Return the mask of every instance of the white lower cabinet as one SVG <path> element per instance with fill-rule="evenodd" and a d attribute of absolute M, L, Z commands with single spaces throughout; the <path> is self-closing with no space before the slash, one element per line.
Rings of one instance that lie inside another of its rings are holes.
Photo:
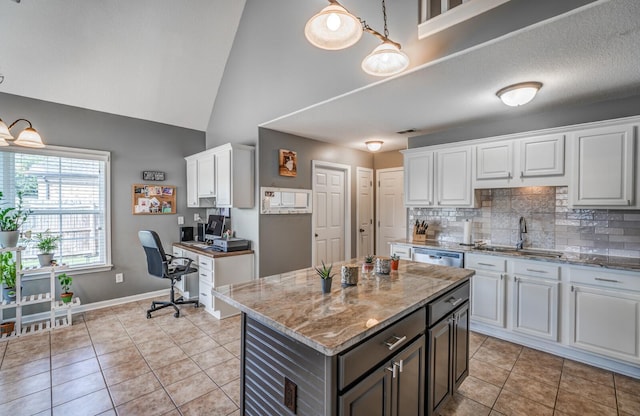
<path fill-rule="evenodd" d="M 558 308 L 559 282 L 536 278 L 514 276 L 513 299 L 513 331 L 548 339 L 554 341 L 558 341 Z"/>
<path fill-rule="evenodd" d="M 411 246 L 399 244 L 391 244 L 390 247 L 390 255 L 397 255 L 400 259 L 407 260 L 412 260 L 411 247 Z"/>
<path fill-rule="evenodd" d="M 471 316 L 473 320 L 501 327 L 505 327 L 505 282 L 506 260 L 500 257 L 471 254 L 467 255 L 465 268 L 474 269 L 476 273 L 471 279 Z"/>

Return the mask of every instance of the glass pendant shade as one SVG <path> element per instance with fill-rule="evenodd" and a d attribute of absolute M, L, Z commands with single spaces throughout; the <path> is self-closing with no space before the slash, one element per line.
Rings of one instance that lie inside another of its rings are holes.
<path fill-rule="evenodd" d="M 19 135 L 14 144 L 27 147 L 37 148 L 41 148 L 45 147 L 39 134 L 35 129 L 30 127 L 24 129 Z"/>
<path fill-rule="evenodd" d="M 308 41 L 313 45 L 319 48 L 327 50 L 338 50 L 346 48 L 356 43 L 361 37 L 363 32 L 362 25 L 357 17 L 348 12 L 345 8 L 336 3 L 333 3 L 323 9 L 317 14 L 310 18 L 305 27 L 305 35 Z"/>
<path fill-rule="evenodd" d="M 376 76 L 390 76 L 404 71 L 409 66 L 409 60 L 408 56 L 392 43 L 384 42 L 377 47 L 362 61 L 362 69 L 368 74 Z"/>
<path fill-rule="evenodd" d="M 527 82 L 525 83 L 515 84 L 504 88 L 498 91 L 496 94 L 502 101 L 506 105 L 514 107 L 520 106 L 528 103 L 533 100 L 539 90 L 542 86 L 542 84 L 538 82 Z"/>
<path fill-rule="evenodd" d="M 12 137 L 6 124 L 0 119 L 0 146 L 9 146 L 9 144 L 6 140 L 13 140 L 13 137 Z"/>

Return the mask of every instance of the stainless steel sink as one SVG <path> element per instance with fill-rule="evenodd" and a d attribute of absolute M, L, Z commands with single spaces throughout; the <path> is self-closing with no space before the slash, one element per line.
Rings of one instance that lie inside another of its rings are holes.
<path fill-rule="evenodd" d="M 495 252 L 500 252 L 514 255 L 529 256 L 535 257 L 558 258 L 562 257 L 562 253 L 550 251 L 530 249 L 517 249 L 509 247 L 497 246 L 480 246 L 475 248 L 475 250 Z"/>

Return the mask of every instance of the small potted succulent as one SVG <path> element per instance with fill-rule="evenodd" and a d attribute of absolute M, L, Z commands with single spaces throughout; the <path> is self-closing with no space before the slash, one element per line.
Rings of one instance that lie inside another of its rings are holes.
<path fill-rule="evenodd" d="M 398 255 L 394 253 L 394 254 L 391 255 L 391 270 L 393 271 L 397 271 L 399 266 L 399 262 L 400 258 L 399 255 Z"/>
<path fill-rule="evenodd" d="M 369 273 L 373 271 L 374 265 L 374 256 L 372 255 L 367 255 L 362 266 L 362 272 L 365 273 Z"/>
<path fill-rule="evenodd" d="M 60 273 L 57 277 L 61 285 L 62 291 L 61 295 L 61 299 L 63 303 L 70 303 L 73 297 L 73 292 L 70 291 L 71 286 L 72 282 L 72 278 L 65 273 Z"/>
<path fill-rule="evenodd" d="M 8 252 L 0 253 L 0 284 L 3 284 L 3 297 L 8 303 L 16 300 L 16 267 L 15 262 L 13 259 L 12 253 Z"/>
<path fill-rule="evenodd" d="M 24 209 L 22 204 L 23 198 L 21 192 L 18 192 L 18 205 L 15 207 L 8 207 L 0 209 L 0 245 L 3 247 L 13 247 L 17 246 L 19 235 L 19 229 L 24 224 L 31 212 L 30 210 Z M 0 192 L 0 200 L 1 202 L 4 193 Z"/>
<path fill-rule="evenodd" d="M 39 250 L 38 259 L 41 267 L 45 267 L 51 265 L 55 251 L 58 247 L 58 243 L 61 238 L 61 235 L 51 235 L 48 231 L 37 233 L 34 239 L 36 248 Z"/>
<path fill-rule="evenodd" d="M 327 267 L 322 260 L 322 267 L 315 267 L 316 272 L 321 279 L 322 288 L 322 292 L 326 294 L 331 292 L 331 287 L 333 275 L 332 273 L 332 263 Z"/>

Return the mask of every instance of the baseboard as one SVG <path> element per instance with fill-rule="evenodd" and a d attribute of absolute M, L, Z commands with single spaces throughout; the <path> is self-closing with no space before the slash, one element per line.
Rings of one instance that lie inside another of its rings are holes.
<path fill-rule="evenodd" d="M 470 330 L 476 332 L 545 352 L 564 358 L 569 359 L 625 375 L 638 379 L 640 376 L 640 367 L 637 366 L 576 349 L 562 344 L 532 338 L 488 325 L 476 322 L 471 322 L 470 326 Z"/>
<path fill-rule="evenodd" d="M 150 292 L 113 299 L 85 304 L 81 304 L 80 306 L 73 308 L 72 313 L 75 314 L 95 310 L 141 300 L 164 296 L 169 296 L 170 289 L 164 289 L 156 291 Z M 46 320 L 50 319 L 52 313 L 48 311 L 46 312 L 36 313 L 23 316 L 22 323 L 28 323 Z"/>

